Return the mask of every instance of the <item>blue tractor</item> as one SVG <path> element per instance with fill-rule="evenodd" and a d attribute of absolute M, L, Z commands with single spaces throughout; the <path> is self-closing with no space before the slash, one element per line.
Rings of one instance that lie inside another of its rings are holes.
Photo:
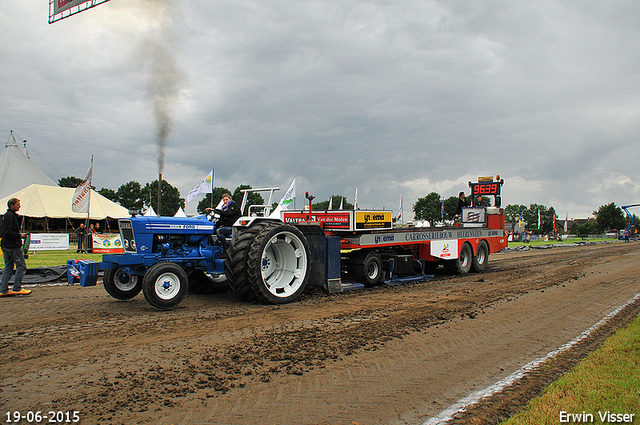
<path fill-rule="evenodd" d="M 301 227 L 283 223 L 280 219 L 267 217 L 274 188 L 270 190 L 269 202 L 257 216 L 240 218 L 234 227 L 229 246 L 226 252 L 215 233 L 216 220 L 210 216 L 184 217 L 151 217 L 141 216 L 118 220 L 125 254 L 105 254 L 98 268 L 104 271 L 103 282 L 106 291 L 116 299 L 125 300 L 133 298 L 142 291 L 147 301 L 153 306 L 160 309 L 169 309 L 180 303 L 188 291 L 199 293 L 210 293 L 230 288 L 243 299 L 278 304 L 294 301 L 307 285 L 311 264 L 310 247 Z M 266 189 L 245 190 L 244 208 L 248 192 Z M 318 229 L 314 227 L 310 233 L 317 233 Z"/>

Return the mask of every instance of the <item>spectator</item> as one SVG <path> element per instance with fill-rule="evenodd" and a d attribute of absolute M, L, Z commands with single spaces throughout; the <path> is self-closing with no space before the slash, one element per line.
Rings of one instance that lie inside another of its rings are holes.
<path fill-rule="evenodd" d="M 17 213 L 21 207 L 20 200 L 16 198 L 10 198 L 7 203 L 8 208 L 2 219 L 1 227 L 2 239 L 0 243 L 3 253 L 5 265 L 0 282 L 0 296 L 19 295 L 29 295 L 33 291 L 22 288 L 22 280 L 27 270 L 22 247 L 22 240 L 26 235 L 20 232 L 20 220 Z M 12 290 L 8 290 L 9 282 L 14 270 L 14 263 L 16 267 L 15 277 Z"/>
<path fill-rule="evenodd" d="M 79 227 L 75 230 L 75 232 L 77 236 L 77 249 L 76 253 L 85 252 L 86 252 L 86 248 L 84 246 L 84 239 L 87 233 L 83 223 L 80 223 Z"/>

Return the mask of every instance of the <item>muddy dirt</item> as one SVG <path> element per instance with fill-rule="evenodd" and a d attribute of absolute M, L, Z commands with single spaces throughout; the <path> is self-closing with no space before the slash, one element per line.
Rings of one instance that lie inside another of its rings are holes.
<path fill-rule="evenodd" d="M 524 365 L 565 344 L 640 292 L 637 274 L 640 243 L 616 243 L 492 255 L 485 273 L 452 278 L 441 271 L 430 281 L 329 295 L 316 288 L 309 288 L 300 301 L 283 307 L 245 303 L 231 293 L 187 296 L 175 311 L 155 311 L 141 295 L 129 301 L 114 300 L 100 287 L 58 286 L 36 287 L 32 296 L 0 299 L 0 417 L 6 422 L 8 412 L 42 412 L 47 424 L 50 412 L 76 412 L 83 424 L 422 424 L 467 395 L 500 381 Z M 580 346 L 515 385 L 456 416 L 454 423 L 494 423 L 517 412 L 531 398 L 640 312 L 640 303 L 634 303 Z"/>

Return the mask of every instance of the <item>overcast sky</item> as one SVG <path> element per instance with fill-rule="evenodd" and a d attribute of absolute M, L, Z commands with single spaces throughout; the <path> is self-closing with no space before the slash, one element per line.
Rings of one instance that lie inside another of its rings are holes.
<path fill-rule="evenodd" d="M 444 197 L 454 196 L 480 175 L 504 177 L 503 205 L 539 203 L 554 208 L 561 217 L 586 218 L 602 204 L 640 204 L 640 142 L 640 3 L 634 0 L 591 1 L 431 0 L 219 1 L 114 0 L 58 22 L 48 25 L 48 1 L 0 2 L 0 135 L 5 142 L 13 129 L 17 140 L 27 139 L 32 161 L 55 181 L 67 175 L 83 177 L 94 154 L 94 186 L 116 189 L 130 179 L 144 183 L 157 179 L 161 167 L 164 178 L 179 189 L 183 197 L 214 167 L 215 185 L 233 189 L 239 185 L 280 186 L 279 198 L 296 176 L 299 207 L 307 190 L 320 201 L 338 193 L 352 200 L 357 186 L 360 208 L 397 209 L 402 192 L 406 216 L 417 199 L 435 191 Z M 186 206 L 192 214 L 202 195 Z"/>

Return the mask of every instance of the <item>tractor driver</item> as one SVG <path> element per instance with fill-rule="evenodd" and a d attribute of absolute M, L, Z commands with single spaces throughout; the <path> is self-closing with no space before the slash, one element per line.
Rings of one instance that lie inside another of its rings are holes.
<path fill-rule="evenodd" d="M 232 225 L 242 216 L 239 205 L 232 199 L 230 193 L 225 193 L 222 198 L 222 206 L 218 209 L 206 208 L 205 212 L 212 211 L 220 216 L 217 223 L 215 232 L 225 251 L 228 249 L 228 243 L 226 237 L 232 235 Z"/>

